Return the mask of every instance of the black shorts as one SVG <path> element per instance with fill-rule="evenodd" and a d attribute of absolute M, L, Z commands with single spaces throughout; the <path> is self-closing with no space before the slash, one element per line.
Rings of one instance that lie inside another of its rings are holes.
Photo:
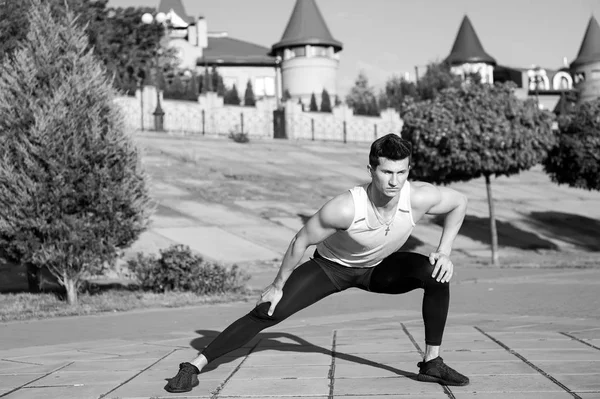
<path fill-rule="evenodd" d="M 369 291 L 369 288 L 371 277 L 374 267 L 348 267 L 322 257 L 316 249 L 313 256 L 313 259 L 322 269 L 327 275 L 340 292 L 341 291 L 353 287 Z"/>

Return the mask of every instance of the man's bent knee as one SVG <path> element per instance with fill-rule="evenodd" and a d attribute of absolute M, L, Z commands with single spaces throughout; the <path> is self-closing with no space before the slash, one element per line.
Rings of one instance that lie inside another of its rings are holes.
<path fill-rule="evenodd" d="M 273 325 L 278 323 L 284 319 L 276 307 L 272 316 L 267 315 L 271 305 L 270 301 L 265 303 L 262 303 L 255 307 L 250 313 L 251 318 L 260 322 L 269 324 Z"/>

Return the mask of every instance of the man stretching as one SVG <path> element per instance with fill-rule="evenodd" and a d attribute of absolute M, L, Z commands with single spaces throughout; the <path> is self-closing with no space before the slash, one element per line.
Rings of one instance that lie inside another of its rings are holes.
<path fill-rule="evenodd" d="M 427 183 L 407 181 L 411 158 L 411 144 L 396 134 L 388 134 L 373 142 L 370 149 L 368 170 L 371 177 L 371 183 L 357 186 L 333 198 L 308 220 L 291 241 L 275 280 L 262 293 L 255 307 L 251 312 L 234 322 L 220 334 L 190 363 L 181 363 L 178 374 L 164 387 L 167 391 L 176 393 L 187 392 L 199 384 L 197 375 L 210 362 L 246 344 L 261 331 L 279 323 L 295 313 L 330 295 L 353 287 L 375 293 L 390 294 L 402 294 L 418 288 L 424 289 L 422 312 L 425 328 L 426 349 L 423 361 L 418 363 L 419 371 L 418 380 L 449 385 L 467 385 L 469 379 L 446 365 L 439 354 L 449 306 L 449 282 L 453 275 L 454 266 L 449 258 L 453 242 L 462 224 L 467 209 L 467 197 L 451 188 L 437 187 Z M 407 252 L 398 252 L 409 237 L 415 225 L 425 215 L 446 215 L 438 248 L 428 256 Z M 317 245 L 313 258 L 297 267 L 307 248 L 312 245 Z"/>

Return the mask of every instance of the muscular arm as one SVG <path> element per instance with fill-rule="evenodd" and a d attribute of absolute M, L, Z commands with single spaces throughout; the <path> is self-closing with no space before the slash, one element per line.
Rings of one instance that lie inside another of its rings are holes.
<path fill-rule="evenodd" d="M 420 214 L 439 215 L 445 215 L 444 225 L 437 252 L 443 253 L 449 256 L 451 252 L 453 243 L 459 231 L 465 217 L 468 201 L 465 195 L 457 191 L 447 187 L 436 187 L 428 183 L 414 182 L 415 189 L 411 199 L 414 208 L 418 209 Z"/>
<path fill-rule="evenodd" d="M 306 250 L 309 246 L 318 244 L 336 232 L 337 230 L 346 229 L 350 226 L 354 217 L 354 203 L 349 191 L 334 198 L 327 203 L 314 215 L 310 218 L 299 232 L 293 238 L 285 254 L 279 271 L 272 285 L 281 290 L 290 275 L 302 258 Z"/>

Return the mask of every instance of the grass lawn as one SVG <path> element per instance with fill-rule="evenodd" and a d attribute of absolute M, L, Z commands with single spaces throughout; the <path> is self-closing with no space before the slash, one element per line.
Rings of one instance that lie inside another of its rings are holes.
<path fill-rule="evenodd" d="M 197 295 L 184 292 L 172 292 L 163 294 L 135 291 L 111 289 L 97 294 L 79 294 L 79 304 L 75 306 L 70 306 L 56 294 L 52 293 L 33 294 L 29 293 L 6 293 L 0 295 L 0 322 L 48 318 L 52 317 L 89 315 L 107 312 L 119 312 L 137 309 L 144 309 L 164 307 L 177 307 L 218 303 L 256 299 L 256 293 L 247 290 L 243 292 L 208 296 Z"/>

